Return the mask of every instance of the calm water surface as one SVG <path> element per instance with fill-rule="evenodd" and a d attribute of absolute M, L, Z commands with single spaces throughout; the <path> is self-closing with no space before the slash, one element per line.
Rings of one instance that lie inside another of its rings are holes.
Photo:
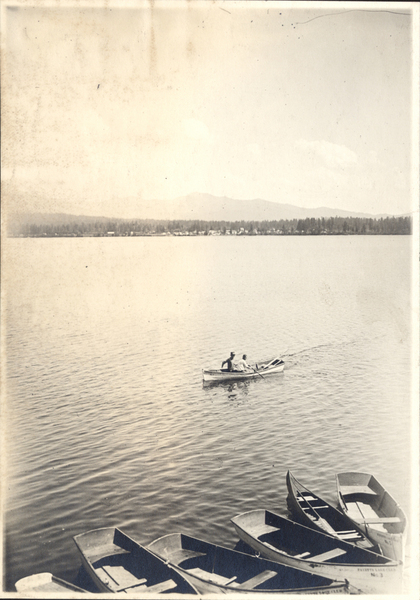
<path fill-rule="evenodd" d="M 7 419 L 6 589 L 13 590 L 15 580 L 43 570 L 80 584 L 80 559 L 71 536 L 94 528 L 116 525 L 144 544 L 167 533 L 179 531 L 232 547 L 238 542 L 229 518 L 255 508 L 275 509 L 287 515 L 285 474 L 288 468 L 309 487 L 335 504 L 335 472 L 350 470 L 373 472 L 410 515 L 412 356 L 410 237 L 216 237 L 176 238 L 151 238 L 9 239 L 10 280 L 4 309 L 7 347 Z M 218 367 L 231 351 L 247 354 L 250 363 L 281 354 L 287 364 L 283 374 L 240 383 L 202 387 L 201 368 Z"/>

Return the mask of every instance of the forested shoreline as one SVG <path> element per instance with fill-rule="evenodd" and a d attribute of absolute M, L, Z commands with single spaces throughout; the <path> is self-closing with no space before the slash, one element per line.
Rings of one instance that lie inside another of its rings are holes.
<path fill-rule="evenodd" d="M 171 235 L 410 235 L 412 231 L 412 217 L 404 216 L 403 217 L 369 218 L 352 217 L 312 218 L 287 220 L 241 221 L 232 222 L 228 221 L 180 220 L 161 220 L 139 219 L 132 220 L 116 219 L 94 219 L 84 220 L 83 217 L 66 223 L 37 223 L 28 221 L 24 223 L 15 222 L 9 223 L 9 236 L 14 237 L 93 237 Z"/>

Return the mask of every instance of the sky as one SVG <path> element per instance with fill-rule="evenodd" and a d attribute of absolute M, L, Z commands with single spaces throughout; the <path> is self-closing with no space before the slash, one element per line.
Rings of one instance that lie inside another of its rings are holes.
<path fill-rule="evenodd" d="M 414 210 L 412 173 L 416 168 L 416 158 L 413 154 L 417 133 L 413 107 L 413 56 L 417 56 L 412 12 L 418 10 L 415 3 L 324 3 L 306 8 L 306 3 L 257 2 L 139 1 L 58 3 L 18 2 L 2 7 L 3 53 L 2 84 L 2 168 L 3 206 L 10 212 L 53 212 L 135 218 L 141 205 L 154 199 L 169 200 L 195 192 L 245 199 L 258 198 L 310 208 L 323 206 L 370 213 L 404 214 Z"/>

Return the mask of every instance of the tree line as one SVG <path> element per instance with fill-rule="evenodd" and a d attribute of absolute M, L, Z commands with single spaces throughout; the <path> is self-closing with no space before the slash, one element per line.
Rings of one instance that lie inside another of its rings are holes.
<path fill-rule="evenodd" d="M 13 236 L 28 237 L 57 237 L 155 235 L 210 235 L 214 234 L 227 235 L 341 235 L 408 235 L 412 233 L 412 220 L 410 216 L 378 218 L 338 217 L 326 218 L 311 218 L 286 220 L 244 221 L 231 222 L 227 221 L 181 220 L 162 220 L 140 219 L 135 220 L 115 219 L 106 220 L 102 219 L 85 221 L 81 219 L 66 223 L 12 223 L 9 229 L 9 234 Z"/>

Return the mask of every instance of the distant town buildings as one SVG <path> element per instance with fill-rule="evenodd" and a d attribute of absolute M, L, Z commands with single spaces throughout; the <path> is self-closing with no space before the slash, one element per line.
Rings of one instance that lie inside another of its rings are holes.
<path fill-rule="evenodd" d="M 143 220 L 112 220 L 84 221 L 82 216 L 70 223 L 28 223 L 10 222 L 8 234 L 14 237 L 106 237 L 127 236 L 131 237 L 142 236 L 253 236 L 268 235 L 272 236 L 303 235 L 407 235 L 412 233 L 412 219 L 408 216 L 401 217 L 373 218 L 340 217 L 317 219 L 313 218 L 275 221 L 245 221 L 235 222 L 213 221 L 165 221 Z"/>

